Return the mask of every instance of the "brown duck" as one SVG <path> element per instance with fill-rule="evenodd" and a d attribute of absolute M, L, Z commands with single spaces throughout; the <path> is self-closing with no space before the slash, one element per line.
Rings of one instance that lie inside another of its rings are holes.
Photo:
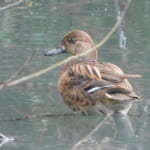
<path fill-rule="evenodd" d="M 84 114 L 86 114 L 91 111 L 108 114 L 112 114 L 116 113 L 127 114 L 131 107 L 134 101 L 139 100 L 139 96 L 135 94 L 132 87 L 127 78 L 134 77 L 141 77 L 138 75 L 132 75 L 126 74 L 117 66 L 111 63 L 104 62 L 100 64 L 97 60 L 97 49 L 87 54 L 78 58 L 75 58 L 71 60 L 64 65 L 63 65 L 59 80 L 58 81 L 58 90 L 66 104 L 75 111 L 78 111 Z M 77 55 L 81 53 L 85 52 L 93 47 L 94 47 L 94 43 L 92 39 L 89 34 L 83 31 L 77 30 L 73 30 L 65 35 L 61 43 L 61 46 L 54 50 L 46 52 L 45 55 L 48 56 L 66 52 L 72 55 Z"/>

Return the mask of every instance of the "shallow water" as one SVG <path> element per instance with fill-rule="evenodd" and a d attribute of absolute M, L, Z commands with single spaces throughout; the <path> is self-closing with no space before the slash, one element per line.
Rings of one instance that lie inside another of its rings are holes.
<path fill-rule="evenodd" d="M 136 92 L 145 100 L 135 104 L 127 117 L 123 116 L 115 116 L 102 121 L 105 117 L 100 115 L 83 116 L 74 114 L 69 116 L 47 116 L 43 114 L 72 114 L 72 112 L 63 102 L 57 91 L 57 82 L 60 67 L 53 70 L 41 76 L 12 87 L 8 87 L 0 91 L 0 132 L 9 137 L 14 137 L 17 141 L 0 144 L 1 149 L 7 150 L 11 149 L 20 150 L 26 149 L 47 150 L 65 150 L 70 149 L 80 140 L 86 136 L 101 122 L 101 127 L 87 141 L 80 145 L 77 149 L 87 149 L 117 150 L 115 149 L 131 150 L 135 149 L 140 150 L 148 150 L 150 145 L 149 143 L 150 139 L 150 105 L 149 91 L 150 79 L 150 63 L 149 59 L 150 55 L 149 51 L 150 47 L 150 34 L 149 30 L 150 18 L 150 4 L 149 0 L 145 0 L 141 1 L 133 0 L 128 10 L 125 18 L 121 27 L 99 51 L 99 60 L 104 61 L 108 61 L 118 65 L 127 73 L 135 73 L 144 76 L 140 79 L 133 79 L 131 80 Z M 66 0 L 62 1 L 58 0 L 48 0 L 44 1 L 40 0 L 36 1 L 33 0 L 19 6 L 0 13 L 0 81 L 5 81 L 16 72 L 33 53 L 36 49 L 36 54 L 29 65 L 20 76 L 27 75 L 62 60 L 68 56 L 64 54 L 52 57 L 44 57 L 44 52 L 59 45 L 61 39 L 65 33 L 73 29 L 81 29 L 87 31 L 94 39 L 95 43 L 99 42 L 111 28 L 117 20 L 117 12 L 123 9 L 125 2 L 120 0 L 120 6 L 116 5 L 115 0 L 71 0 L 73 1 Z M 126 38 L 124 45 L 125 49 L 121 48 L 120 41 L 120 34 L 122 30 Z M 7 5 L 9 2 L 0 1 L 0 7 Z M 27 115 L 31 119 L 24 119 Z M 33 116 L 38 114 L 38 118 Z M 16 121 L 16 118 L 21 119 Z"/>

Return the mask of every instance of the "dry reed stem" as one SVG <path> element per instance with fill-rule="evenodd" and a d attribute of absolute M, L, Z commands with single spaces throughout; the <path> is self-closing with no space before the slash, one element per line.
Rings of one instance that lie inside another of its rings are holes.
<path fill-rule="evenodd" d="M 6 6 L 0 8 L 0 12 L 4 11 L 11 8 L 15 7 L 21 4 L 22 3 L 26 2 L 26 0 L 20 0 L 12 4 L 10 4 Z"/>

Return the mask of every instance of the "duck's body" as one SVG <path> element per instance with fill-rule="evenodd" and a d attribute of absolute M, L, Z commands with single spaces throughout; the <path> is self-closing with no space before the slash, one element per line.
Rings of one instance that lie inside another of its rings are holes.
<path fill-rule="evenodd" d="M 65 103 L 71 108 L 75 111 L 78 111 L 85 114 L 90 111 L 103 112 L 101 113 L 111 114 L 118 113 L 127 114 L 132 105 L 133 102 L 139 98 L 133 91 L 133 89 L 127 78 L 132 77 L 137 77 L 137 75 L 129 75 L 125 74 L 119 67 L 113 64 L 109 63 L 97 63 L 97 51 L 95 50 L 86 55 L 72 60 L 68 62 L 63 66 L 60 77 L 58 83 L 58 89 Z M 45 53 L 47 55 L 51 55 L 62 52 L 68 52 L 72 54 L 72 55 L 76 55 L 86 51 L 90 49 L 94 46 L 93 40 L 91 38 L 86 32 L 78 30 L 74 30 L 65 35 L 62 41 L 62 45 L 57 50 Z"/>

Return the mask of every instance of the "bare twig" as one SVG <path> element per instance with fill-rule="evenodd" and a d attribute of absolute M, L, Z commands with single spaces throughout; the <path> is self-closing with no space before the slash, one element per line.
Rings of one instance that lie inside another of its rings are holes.
<path fill-rule="evenodd" d="M 22 77 L 16 80 L 10 82 L 6 82 L 6 83 L 0 85 L 0 89 L 3 89 L 4 87 L 13 86 L 28 80 L 46 73 L 51 70 L 63 64 L 64 64 L 70 60 L 76 58 L 78 58 L 87 54 L 94 50 L 103 46 L 104 44 L 105 43 L 106 43 L 111 36 L 116 30 L 122 21 L 127 10 L 131 1 L 132 0 L 128 0 L 128 2 L 122 13 L 120 18 L 112 28 L 110 32 L 108 32 L 104 38 L 94 47 L 85 52 L 75 56 L 72 56 L 55 64 L 52 65 L 39 71 L 29 75 L 25 76 Z"/>
<path fill-rule="evenodd" d="M 15 7 L 21 4 L 22 3 L 26 2 L 26 0 L 20 0 L 12 4 L 10 4 L 6 6 L 0 8 L 0 12 L 4 11 L 11 8 Z"/>
<path fill-rule="evenodd" d="M 11 81 L 18 77 L 25 69 L 31 62 L 36 53 L 36 49 L 35 51 L 33 51 L 32 55 L 27 58 L 27 59 L 21 68 L 19 68 L 17 72 L 8 79 L 7 82 Z"/>
<path fill-rule="evenodd" d="M 78 113 L 67 113 L 65 114 L 61 113 L 57 114 L 59 113 L 56 114 L 44 113 L 43 114 L 29 115 L 24 115 L 24 117 L 20 117 L 11 119 L 0 119 L 0 121 L 5 121 L 3 122 L 7 121 L 5 122 L 19 121 L 27 120 L 32 119 L 48 118 L 58 117 L 73 116 L 81 115 Z M 90 115 L 94 115 L 92 114 L 87 114 Z"/>

